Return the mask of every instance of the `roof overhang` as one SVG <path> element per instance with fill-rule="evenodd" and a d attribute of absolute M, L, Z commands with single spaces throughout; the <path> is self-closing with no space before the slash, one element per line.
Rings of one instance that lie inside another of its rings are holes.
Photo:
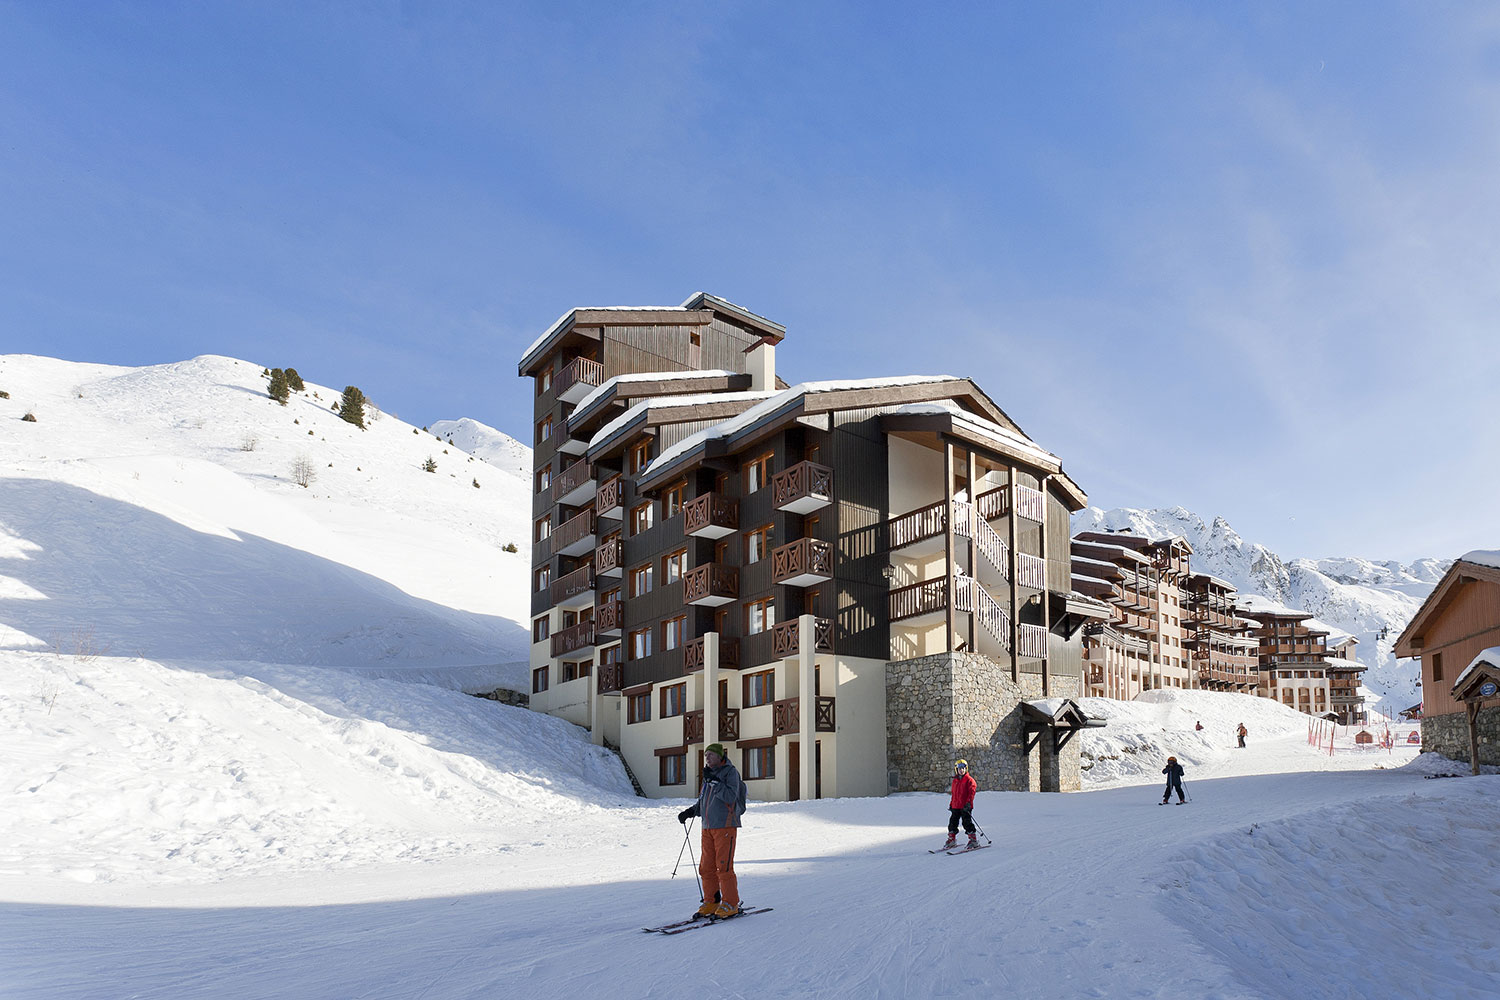
<path fill-rule="evenodd" d="M 629 325 L 642 326 L 703 326 L 712 321 L 712 312 L 698 308 L 655 306 L 636 307 L 577 307 L 562 315 L 523 355 L 518 364 L 518 375 L 524 376 L 534 375 L 542 363 L 559 349 L 573 344 L 579 346 L 602 340 L 602 329 L 607 326 Z"/>
<path fill-rule="evenodd" d="M 1484 582 L 1500 585 L 1500 569 L 1459 559 L 1453 563 L 1398 638 L 1394 647 L 1395 656 L 1408 658 L 1420 656 L 1426 640 L 1426 633 L 1453 601 L 1461 588 L 1471 583 Z"/>

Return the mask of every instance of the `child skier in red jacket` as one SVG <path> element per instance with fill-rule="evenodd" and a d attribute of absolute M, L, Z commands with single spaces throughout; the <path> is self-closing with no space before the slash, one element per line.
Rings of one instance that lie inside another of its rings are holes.
<path fill-rule="evenodd" d="M 948 827 L 948 837 L 943 849 L 955 847 L 959 822 L 962 820 L 968 839 L 967 848 L 975 848 L 979 846 L 976 834 L 976 826 L 972 818 L 972 810 L 977 793 L 977 784 L 974 778 L 969 774 L 966 760 L 960 759 L 955 762 L 954 774 L 950 792 L 950 817 Z"/>

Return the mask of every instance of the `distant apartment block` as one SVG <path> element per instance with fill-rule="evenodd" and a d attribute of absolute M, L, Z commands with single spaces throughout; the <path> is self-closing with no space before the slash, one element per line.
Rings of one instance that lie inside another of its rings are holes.
<path fill-rule="evenodd" d="M 782 325 L 702 292 L 676 307 L 573 309 L 529 347 L 517 368 L 535 383 L 531 706 L 588 728 L 596 741 L 617 746 L 648 795 L 692 795 L 705 744 L 724 742 L 757 799 L 790 799 L 944 787 L 954 755 L 968 757 L 984 787 L 1043 790 L 1078 787 L 1076 731 L 1089 723 L 1071 700 L 1082 694 L 1081 629 L 1109 611 L 1070 588 L 1069 516 L 1087 502 L 1056 456 L 1037 445 L 973 381 L 945 375 L 786 384 L 775 375 Z"/>

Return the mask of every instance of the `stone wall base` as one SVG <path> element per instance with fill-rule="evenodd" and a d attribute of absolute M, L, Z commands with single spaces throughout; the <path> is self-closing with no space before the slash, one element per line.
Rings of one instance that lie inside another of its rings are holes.
<path fill-rule="evenodd" d="M 1422 750 L 1435 751 L 1450 759 L 1471 763 L 1469 738 L 1466 715 L 1461 712 L 1425 717 L 1421 720 Z M 1481 708 L 1477 720 L 1480 764 L 1500 766 L 1500 706 Z"/>

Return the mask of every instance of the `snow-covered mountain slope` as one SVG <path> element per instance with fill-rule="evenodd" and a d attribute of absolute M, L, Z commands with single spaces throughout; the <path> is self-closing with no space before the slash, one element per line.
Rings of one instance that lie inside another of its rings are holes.
<path fill-rule="evenodd" d="M 1209 523 L 1183 507 L 1144 510 L 1128 508 L 1106 510 L 1090 507 L 1073 515 L 1072 530 L 1127 530 L 1151 537 L 1181 535 L 1193 548 L 1191 563 L 1194 571 L 1210 573 L 1233 584 L 1244 595 L 1260 595 L 1285 606 L 1303 610 L 1359 639 L 1358 657 L 1368 667 L 1362 683 L 1382 699 L 1383 710 L 1389 715 L 1421 699 L 1417 662 L 1395 660 L 1393 649 L 1395 641 L 1452 561 L 1424 559 L 1411 564 L 1355 558 L 1284 559 L 1264 546 L 1242 538 L 1221 516 Z"/>
<path fill-rule="evenodd" d="M 105 652 L 128 656 L 337 665 L 371 670 L 483 665 L 487 683 L 521 684 L 528 646 L 529 491 L 525 482 L 367 404 L 365 430 L 342 420 L 332 409 L 342 392 L 310 382 L 284 406 L 269 398 L 262 365 L 216 356 L 135 369 L 73 363 L 35 356 L 0 355 L 0 410 L 0 647 Z"/>
<path fill-rule="evenodd" d="M 532 472 L 532 450 L 509 435 L 471 418 L 464 417 L 456 420 L 440 420 L 431 424 L 429 429 L 435 436 L 488 463 L 515 474 L 528 481 Z"/>

